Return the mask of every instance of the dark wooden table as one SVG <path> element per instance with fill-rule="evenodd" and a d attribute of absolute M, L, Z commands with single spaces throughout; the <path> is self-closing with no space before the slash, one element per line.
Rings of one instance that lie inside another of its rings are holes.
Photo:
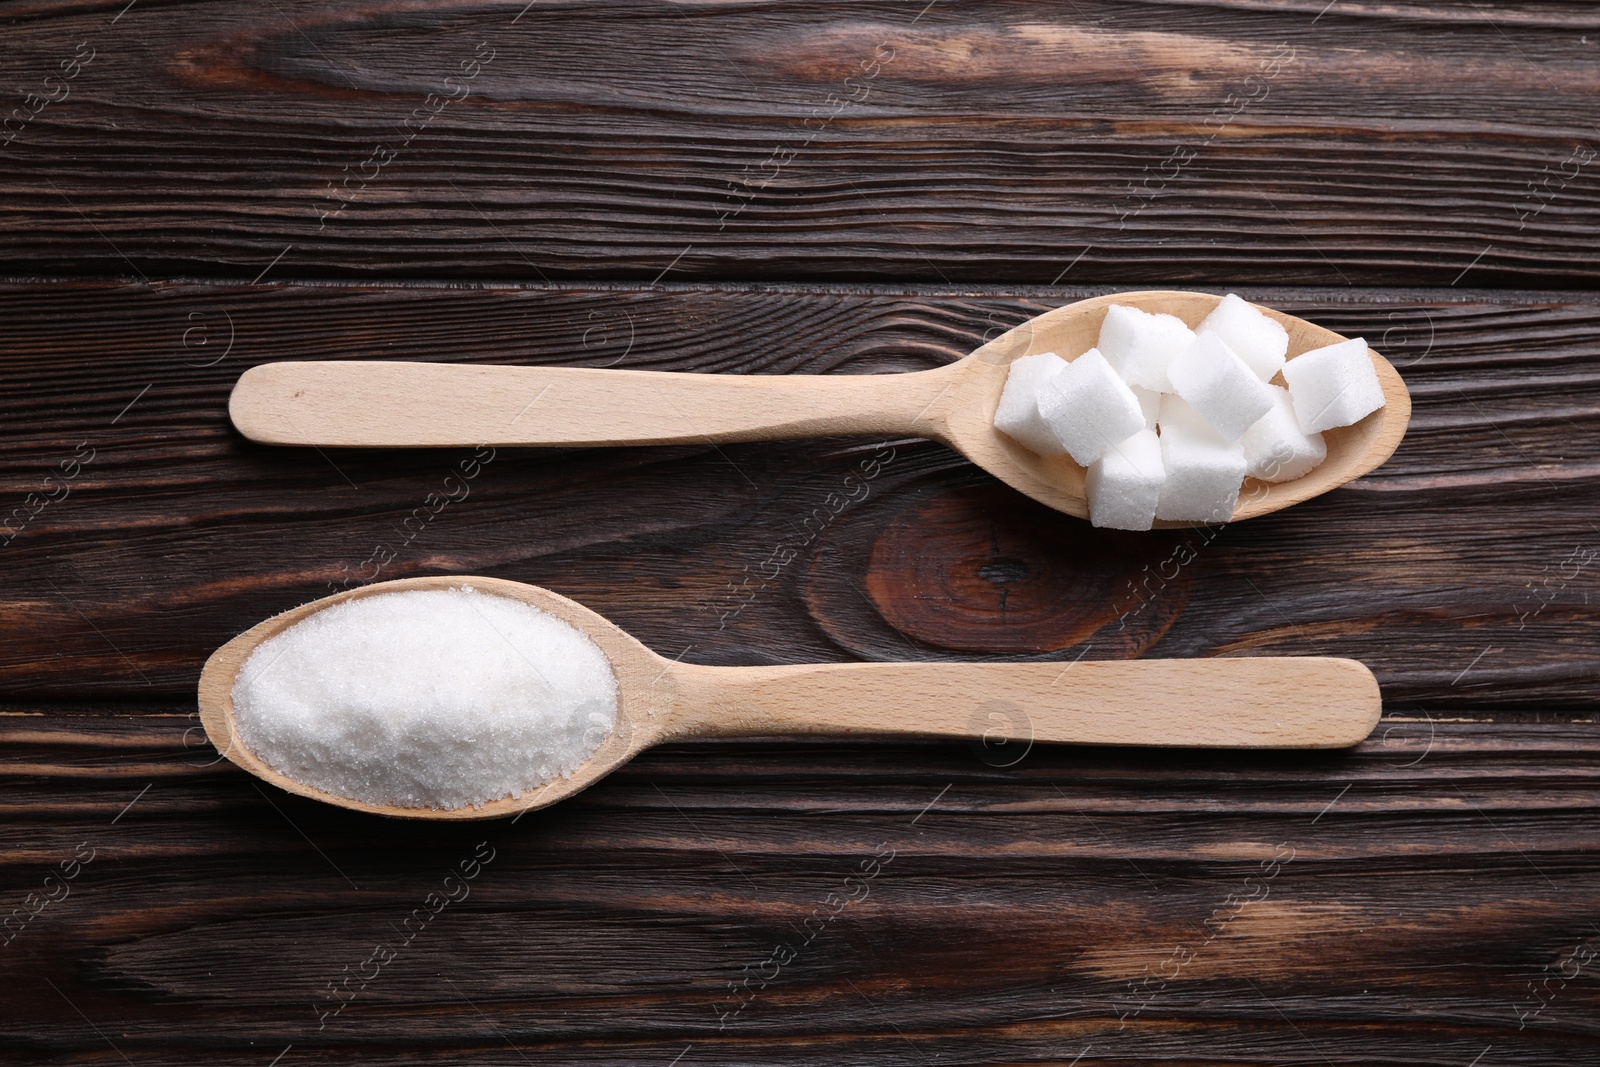
<path fill-rule="evenodd" d="M 22 1064 L 1219 1064 L 1600 1065 L 1600 299 L 1600 12 L 1587 4 L 1246 0 L 1207 3 L 520 1 L 445 4 L 115 0 L 0 7 L 0 446 L 0 686 L 0 1062 Z M 196 726 L 194 683 L 209 650 L 272 612 L 378 577 L 488 574 L 543 584 L 599 610 L 664 654 L 704 663 L 1316 654 L 1361 657 L 1382 680 L 1387 718 L 1367 743 L 1346 754 L 1260 754 L 778 741 L 681 745 L 652 752 L 580 798 L 519 820 L 452 826 L 364 818 L 276 792 L 218 759 Z M 1371 342 L 1407 376 L 1417 413 L 1399 453 L 1373 476 L 1285 513 L 1212 532 L 1107 533 L 1028 503 L 941 447 L 919 440 L 849 440 L 609 450 L 502 450 L 426 525 L 401 525 L 472 453 L 272 450 L 243 442 L 225 416 L 230 385 L 251 364 L 293 358 L 397 358 L 781 374 L 877 374 L 937 366 L 1044 308 L 1119 288 L 1229 289 Z"/>

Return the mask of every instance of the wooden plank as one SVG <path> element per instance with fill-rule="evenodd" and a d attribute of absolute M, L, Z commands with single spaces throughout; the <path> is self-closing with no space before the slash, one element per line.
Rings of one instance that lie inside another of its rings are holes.
<path fill-rule="evenodd" d="M 1033 314 L 1091 293 L 1082 289 L 898 290 L 840 287 L 485 287 L 14 283 L 0 291 L 0 490 L 13 523 L 0 599 L 0 688 L 17 697 L 188 699 L 209 651 L 270 614 L 351 584 L 422 574 L 484 574 L 541 584 L 601 612 L 665 656 L 722 664 L 894 659 L 1040 659 L 1318 653 L 1360 658 L 1377 672 L 1390 707 L 1592 706 L 1600 672 L 1595 609 L 1600 444 L 1585 429 L 1600 410 L 1600 307 L 1585 295 L 1258 289 L 1244 295 L 1371 342 L 1402 369 L 1417 404 L 1412 429 L 1391 463 L 1346 488 L 1280 514 L 1211 532 L 1109 533 L 1029 503 L 939 446 L 919 441 L 829 440 L 670 448 L 499 451 L 322 452 L 252 446 L 229 430 L 224 401 L 244 367 L 281 358 L 421 358 L 742 373 L 875 373 L 937 366 Z"/>
<path fill-rule="evenodd" d="M 1600 228 L 1593 44 L 1600 18 L 1584 4 L 1457 2 L 1401 9 L 1382 1 L 1000 3 L 660 3 L 637 0 L 420 6 L 394 0 L 344 9 L 292 0 L 250 10 L 210 0 L 179 5 L 34 3 L 8 10 L 1 68 L 9 97 L 0 113 L 0 270 L 141 278 L 175 274 L 499 278 L 741 278 L 1050 284 L 1068 270 L 1081 283 L 1452 284 L 1592 287 L 1600 277 L 1593 251 Z"/>
<path fill-rule="evenodd" d="M 0 722 L 0 904 L 40 908 L 0 950 L 8 992 L 0 1039 L 7 1063 L 266 1063 L 292 1044 L 286 1062 L 672 1063 L 860 1064 L 897 1063 L 1212 1063 L 1224 1046 L 1228 1063 L 1468 1063 L 1580 1065 L 1600 1063 L 1600 993 L 1592 980 L 1600 909 L 1600 753 L 1593 715 L 1524 714 L 1477 722 L 1461 709 L 1393 719 L 1352 754 L 1158 753 L 1037 746 L 1018 761 L 941 745 L 699 743 L 656 750 L 574 800 L 514 822 L 463 826 L 373 819 L 276 793 L 206 751 L 188 708 L 68 704 L 8 706 Z"/>

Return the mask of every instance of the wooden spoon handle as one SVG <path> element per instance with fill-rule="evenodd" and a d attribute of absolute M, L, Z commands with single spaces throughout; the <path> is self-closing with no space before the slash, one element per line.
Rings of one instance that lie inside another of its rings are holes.
<path fill-rule="evenodd" d="M 1000 741 L 1074 743 L 1166 746 L 1328 748 L 1351 746 L 1366 738 L 1379 719 L 1382 701 L 1376 681 L 1365 666 L 1355 660 L 1310 657 L 1092 661 L 1069 664 L 882 663 L 750 668 L 722 668 L 686 665 L 675 668 L 681 689 L 673 733 L 692 736 L 830 735 L 987 738 Z"/>
<path fill-rule="evenodd" d="M 623 370 L 364 361 L 307 361 L 264 364 L 245 371 L 233 390 L 228 409 L 237 428 L 250 439 L 267 444 L 366 447 L 621 445 L 732 441 L 832 435 L 891 433 L 925 435 L 921 417 L 952 381 L 950 367 L 927 372 L 875 375 L 729 375 Z"/>

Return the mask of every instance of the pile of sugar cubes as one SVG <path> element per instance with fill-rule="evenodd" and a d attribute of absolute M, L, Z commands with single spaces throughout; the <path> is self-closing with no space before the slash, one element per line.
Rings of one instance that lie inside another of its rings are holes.
<path fill-rule="evenodd" d="M 1148 531 L 1156 520 L 1223 522 L 1231 518 L 1245 477 L 1276 483 L 1304 476 L 1327 457 L 1322 431 L 1356 422 L 1384 405 L 1384 395 L 1363 339 L 1356 338 L 1286 358 L 1289 337 L 1283 325 L 1231 293 L 1193 331 L 1177 317 L 1114 304 L 1107 309 L 1096 346 L 1069 362 L 1053 353 L 1026 356 L 1013 361 L 994 419 L 995 427 L 1040 455 L 1067 455 L 1086 468 L 1090 520 L 1095 526 Z"/>

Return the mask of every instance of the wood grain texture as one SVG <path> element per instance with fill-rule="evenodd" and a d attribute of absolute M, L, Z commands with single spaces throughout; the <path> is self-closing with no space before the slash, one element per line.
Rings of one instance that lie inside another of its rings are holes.
<path fill-rule="evenodd" d="M 0 147 L 0 270 L 105 276 L 364 277 L 742 279 L 1048 284 L 1068 269 L 1083 283 L 1438 284 L 1593 287 L 1600 222 L 1593 46 L 1600 18 L 1585 4 L 1457 2 L 1401 7 L 1375 0 L 1049 4 L 1043 0 L 835 3 L 476 2 L 420 5 L 395 0 L 344 8 L 294 0 L 249 9 L 213 0 L 132 7 L 36 2 L 8 8 L 1 70 L 10 93 Z"/>
<path fill-rule="evenodd" d="M 215 759 L 188 708 L 151 705 L 135 716 L 68 701 L 47 707 L 9 704 L 0 725 L 0 892 L 9 911 L 75 855 L 84 856 L 64 896 L 18 927 L 0 955 L 7 992 L 0 1033 L 6 1063 L 266 1063 L 292 1045 L 282 1064 L 462 1062 L 753 1064 L 1088 1063 L 1465 1064 L 1491 1047 L 1482 1064 L 1600 1064 L 1600 996 L 1593 978 L 1600 882 L 1594 827 L 1600 812 L 1600 752 L 1593 716 L 1507 716 L 1485 723 L 1453 710 L 1392 719 L 1352 754 L 1163 753 L 1036 747 L 1023 757 L 953 745 L 711 742 L 654 749 L 575 800 L 519 820 L 472 826 L 378 820 L 277 793 Z"/>
<path fill-rule="evenodd" d="M 1351 0 L 922 1 L 382 0 L 364 4 L 26 0 L 0 9 L 0 298 L 0 1061 L 10 1064 L 970 1065 L 1600 1065 L 1600 781 L 1597 777 L 1600 348 L 1597 10 L 1573 3 Z M 567 804 L 479 826 L 382 820 L 285 795 L 218 759 L 194 710 L 200 665 L 222 641 L 284 608 L 375 580 L 452 572 L 526 580 L 575 598 L 685 665 L 1011 660 L 1046 668 L 1133 657 L 1323 654 L 1360 658 L 1380 678 L 1389 718 L 1353 753 L 1264 754 L 897 743 L 705 741 L 653 749 Z M 1034 504 L 935 443 L 903 437 L 593 450 L 289 451 L 249 445 L 227 425 L 227 391 L 246 367 L 279 359 L 414 359 L 734 374 L 865 374 L 937 369 L 1035 314 L 1112 287 L 1243 288 L 1243 295 L 1369 342 L 1404 374 L 1416 411 L 1403 447 L 1380 471 L 1291 511 L 1206 533 L 1108 534 Z"/>
<path fill-rule="evenodd" d="M 1594 604 L 1600 457 L 1590 426 L 1600 408 L 1600 308 L 1582 296 L 1257 290 L 1246 295 L 1375 344 L 1402 370 L 1417 404 L 1411 430 L 1394 458 L 1372 475 L 1280 514 L 1214 530 L 1115 534 L 1033 505 L 937 444 L 843 440 L 595 450 L 328 451 L 254 447 L 229 429 L 224 402 L 237 374 L 254 363 L 293 357 L 412 358 L 759 373 L 863 373 L 937 367 L 1045 308 L 1089 294 L 1080 290 L 903 293 L 857 289 L 606 289 L 17 284 L 0 291 L 0 486 L 15 512 L 0 603 L 1 687 L 17 697 L 188 699 L 206 656 L 225 639 L 286 608 L 363 582 L 425 574 L 476 573 L 539 584 L 591 607 L 666 657 L 720 665 L 884 659 L 1091 659 L 1145 656 L 1308 654 L 1356 657 L 1374 669 L 1392 706 L 1592 705 L 1599 671 Z M 63 488 L 62 468 L 95 451 Z"/>

